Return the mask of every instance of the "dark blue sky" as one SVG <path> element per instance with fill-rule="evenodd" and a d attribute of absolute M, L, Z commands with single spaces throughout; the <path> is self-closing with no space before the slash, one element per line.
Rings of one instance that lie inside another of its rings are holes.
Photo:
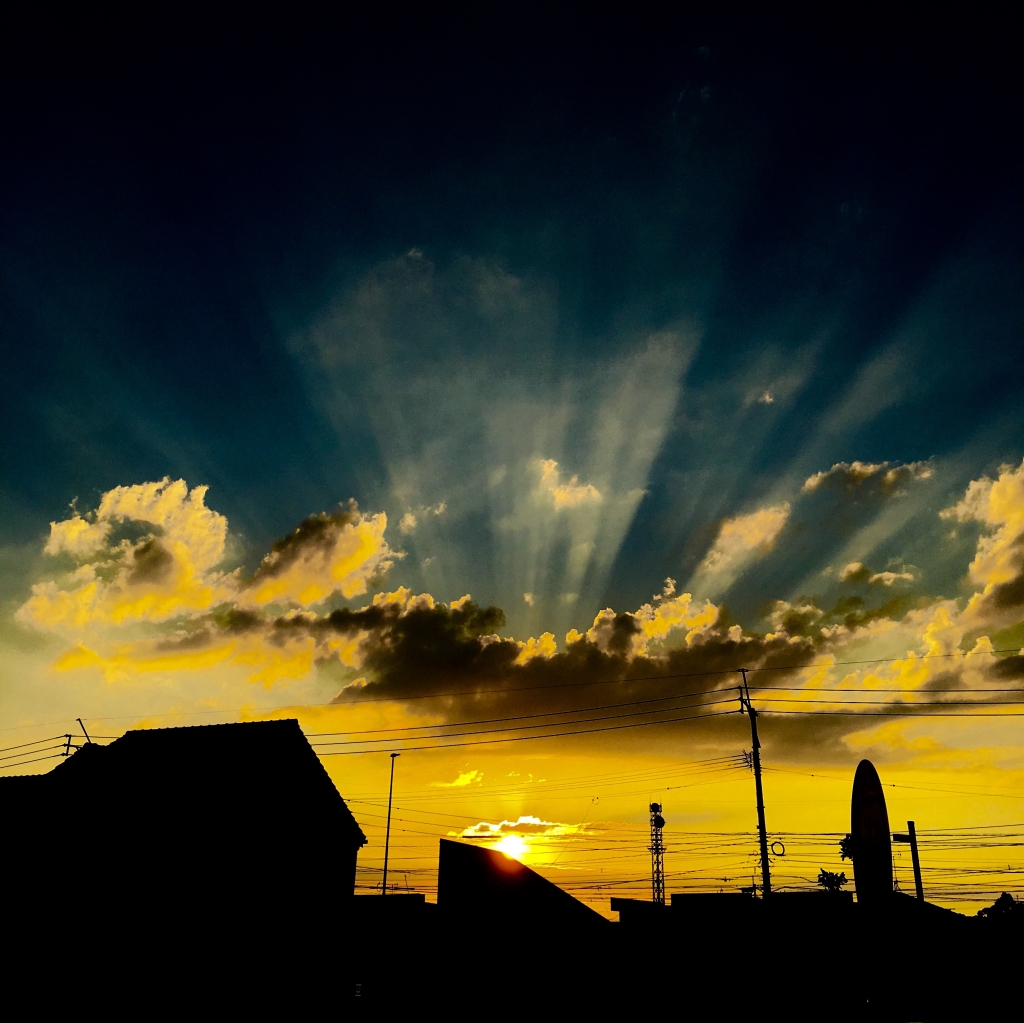
<path fill-rule="evenodd" d="M 37 575 L 41 538 L 74 498 L 87 510 L 110 488 L 168 477 L 211 486 L 206 503 L 229 518 L 236 561 L 250 567 L 305 516 L 354 497 L 366 511 L 387 511 L 391 546 L 408 551 L 389 578 L 449 601 L 463 593 L 503 605 L 516 632 L 586 626 L 600 607 L 636 608 L 669 577 L 692 581 L 725 519 L 788 503 L 793 509 L 773 551 L 745 576 L 707 589 L 746 623 L 756 622 L 772 598 L 796 599 L 838 557 L 914 566 L 922 592 L 954 594 L 975 538 L 939 551 L 937 511 L 956 500 L 969 480 L 1023 456 L 1020 75 L 1005 25 L 814 25 L 688 18 L 638 25 L 547 18 L 510 25 L 458 17 L 332 21 L 257 25 L 30 24 L 8 34 L 0 196 L 0 395 L 5 439 L 0 450 L 0 589 L 13 609 Z M 853 460 L 934 465 L 890 522 L 870 496 L 800 495 L 807 476 Z M 570 527 L 540 523 L 526 505 L 544 458 L 603 495 L 597 519 Z"/>

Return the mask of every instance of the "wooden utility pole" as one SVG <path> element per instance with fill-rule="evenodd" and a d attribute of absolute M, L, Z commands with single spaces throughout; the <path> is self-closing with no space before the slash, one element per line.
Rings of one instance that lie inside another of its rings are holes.
<path fill-rule="evenodd" d="M 762 881 L 762 897 L 767 898 L 771 893 L 771 882 L 761 771 L 760 750 L 757 728 L 757 714 L 751 703 L 745 668 L 740 668 L 743 681 L 740 690 L 741 711 L 746 710 L 751 727 L 753 768 L 755 777 Z"/>

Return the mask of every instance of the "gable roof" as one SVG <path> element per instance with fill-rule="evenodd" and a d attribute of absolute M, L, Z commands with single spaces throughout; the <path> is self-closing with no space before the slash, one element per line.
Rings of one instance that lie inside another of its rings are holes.
<path fill-rule="evenodd" d="M 365 836 L 294 718 L 265 721 L 130 731 L 106 746 L 89 742 L 47 774 L 2 779 L 0 801 L 7 803 L 51 797 L 115 806 L 139 815 L 177 813 L 233 816 L 287 812 L 292 818 L 307 814 L 311 825 L 322 824 L 326 818 L 356 847 L 366 844 Z"/>

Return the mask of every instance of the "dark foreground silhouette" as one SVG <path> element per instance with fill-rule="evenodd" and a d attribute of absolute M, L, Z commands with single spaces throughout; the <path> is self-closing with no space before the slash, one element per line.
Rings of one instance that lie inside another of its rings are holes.
<path fill-rule="evenodd" d="M 441 840 L 437 905 L 415 895 L 353 896 L 355 861 L 362 833 L 294 721 L 133 732 L 107 747 L 87 746 L 47 776 L 0 779 L 0 868 L 4 889 L 0 969 L 7 1003 L 86 1007 L 96 1002 L 112 1013 L 330 1013 L 336 1018 L 385 1018 L 393 1010 L 517 1017 L 565 1011 L 671 1014 L 699 1019 L 906 1020 L 1016 1017 L 1021 1007 L 1016 981 L 1024 945 L 1024 910 L 1007 895 L 982 916 L 968 918 L 896 893 L 857 903 L 844 892 L 676 895 L 669 906 L 615 899 L 620 921 L 613 924 L 519 862 L 472 845 Z"/>

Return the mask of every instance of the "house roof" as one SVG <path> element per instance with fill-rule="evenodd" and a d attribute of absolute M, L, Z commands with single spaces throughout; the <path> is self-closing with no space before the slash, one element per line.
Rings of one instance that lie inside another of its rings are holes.
<path fill-rule="evenodd" d="M 362 846 L 367 840 L 295 719 L 277 720 L 131 731 L 105 746 L 89 742 L 47 774 L 1 779 L 0 800 L 39 799 L 44 793 L 94 799 L 111 799 L 131 807 L 175 804 L 185 813 L 192 807 L 210 812 L 264 812 L 271 804 L 321 820 L 326 815 L 346 832 L 355 845 Z"/>

